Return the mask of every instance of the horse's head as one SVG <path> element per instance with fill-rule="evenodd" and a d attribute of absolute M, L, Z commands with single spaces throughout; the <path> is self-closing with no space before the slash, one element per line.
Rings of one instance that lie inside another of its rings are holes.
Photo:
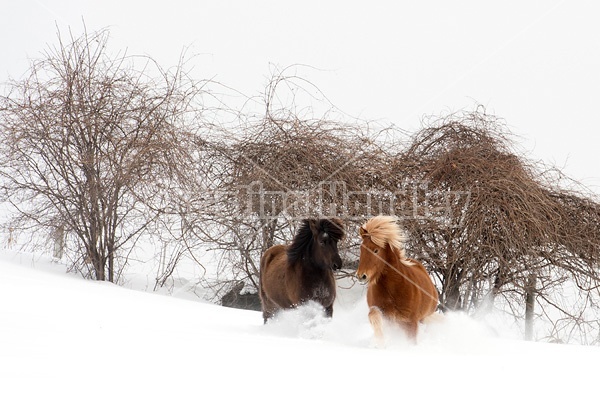
<path fill-rule="evenodd" d="M 329 219 L 312 219 L 304 220 L 308 225 L 312 234 L 311 258 L 315 264 L 328 267 L 334 270 L 338 270 L 342 268 L 342 260 L 338 251 L 338 243 L 345 235 L 342 221 L 336 218 Z"/>
<path fill-rule="evenodd" d="M 361 245 L 359 264 L 357 270 L 356 275 L 360 282 L 365 283 L 375 283 L 395 255 L 401 259 L 405 259 L 403 244 L 405 237 L 399 226 L 395 217 L 385 216 L 378 216 L 369 220 L 359 228 L 359 232 L 363 241 Z"/>
<path fill-rule="evenodd" d="M 328 219 L 318 219 L 313 218 L 303 220 L 301 225 L 297 233 L 287 251 L 288 260 L 292 265 L 303 260 L 310 260 L 311 264 L 321 267 L 328 268 L 335 270 L 342 268 L 342 261 L 339 255 L 337 245 L 340 240 L 344 237 L 345 233 L 343 228 L 342 221 L 336 218 Z"/>
<path fill-rule="evenodd" d="M 363 240 L 360 250 L 360 257 L 356 275 L 358 279 L 361 283 L 376 282 L 385 266 L 386 252 L 389 246 L 386 244 L 382 247 L 374 243 L 367 231 L 362 226 L 359 230 L 359 232 Z"/>

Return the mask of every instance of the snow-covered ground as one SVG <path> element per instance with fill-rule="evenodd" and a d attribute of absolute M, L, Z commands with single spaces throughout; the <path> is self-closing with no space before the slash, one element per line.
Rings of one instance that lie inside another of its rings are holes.
<path fill-rule="evenodd" d="M 373 399 L 442 398 L 530 398 L 535 399 L 596 398 L 600 348 L 523 342 L 509 334 L 463 315 L 449 315 L 422 328 L 417 346 L 409 344 L 398 331 L 391 331 L 386 348 L 375 348 L 367 317 L 363 289 L 340 292 L 332 320 L 326 320 L 314 304 L 284 313 L 272 324 L 263 325 L 260 313 L 226 308 L 211 304 L 133 290 L 106 283 L 88 281 L 64 272 L 65 268 L 42 257 L 23 253 L 3 251 L 0 255 L 0 399 L 137 399 L 160 398 L 176 399 L 209 398 L 293 399 L 298 398 Z"/>

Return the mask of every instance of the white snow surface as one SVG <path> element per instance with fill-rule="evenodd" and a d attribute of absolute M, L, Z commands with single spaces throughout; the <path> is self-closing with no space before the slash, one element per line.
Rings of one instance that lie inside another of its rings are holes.
<path fill-rule="evenodd" d="M 2 251 L 0 255 L 0 399 L 184 399 L 205 398 L 294 399 L 298 398 L 373 399 L 417 398 L 422 399 L 525 399 L 596 398 L 600 348 L 527 342 L 516 339 L 462 314 L 446 315 L 422 327 L 416 345 L 410 344 L 397 329 L 387 326 L 387 346 L 376 348 L 368 320 L 364 291 L 348 295 L 340 290 L 332 319 L 326 319 L 317 305 L 311 304 L 281 314 L 271 323 L 264 325 L 259 312 L 232 309 L 206 303 L 133 290 L 102 282 L 89 281 L 64 272 L 65 268 L 41 257 L 25 253 Z"/>

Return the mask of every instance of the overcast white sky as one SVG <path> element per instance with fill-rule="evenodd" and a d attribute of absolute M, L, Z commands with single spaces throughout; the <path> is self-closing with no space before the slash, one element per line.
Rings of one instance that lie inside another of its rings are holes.
<path fill-rule="evenodd" d="M 189 47 L 188 53 L 197 54 L 194 72 L 204 78 L 213 78 L 248 95 L 262 91 L 274 65 L 281 68 L 294 64 L 308 64 L 316 69 L 299 68 L 298 73 L 317 85 L 338 108 L 352 116 L 388 121 L 408 130 L 417 129 L 423 116 L 443 114 L 484 104 L 488 112 L 504 118 L 514 133 L 524 138 L 523 145 L 533 158 L 557 164 L 569 175 L 600 191 L 600 166 L 597 150 L 600 139 L 600 127 L 596 120 L 600 112 L 600 3 L 592 0 L 496 1 L 360 1 L 190 1 L 183 0 L 155 1 L 0 0 L 1 36 L 0 80 L 21 75 L 27 70 L 28 58 L 37 57 L 48 44 L 56 44 L 56 26 L 65 31 L 70 26 L 76 34 L 82 32 L 82 18 L 90 31 L 109 27 L 111 34 L 110 49 L 151 55 L 164 66 L 175 65 L 183 49 Z"/>

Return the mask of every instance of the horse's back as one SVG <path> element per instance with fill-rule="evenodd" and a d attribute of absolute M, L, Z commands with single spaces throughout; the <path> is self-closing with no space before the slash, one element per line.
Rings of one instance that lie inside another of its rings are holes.
<path fill-rule="evenodd" d="M 282 245 L 275 245 L 266 250 L 262 256 L 260 261 L 259 280 L 261 286 L 271 286 L 268 284 L 279 276 L 283 277 L 283 271 L 286 266 L 287 262 L 286 246 Z"/>
<path fill-rule="evenodd" d="M 420 310 L 423 315 L 419 318 L 421 319 L 431 314 L 437 309 L 438 299 L 438 293 L 428 272 L 420 262 L 413 259 L 408 259 L 412 264 L 411 268 L 413 269 L 413 279 L 418 288 L 418 297 L 420 297 Z"/>
<path fill-rule="evenodd" d="M 260 265 L 259 278 L 260 290 L 259 294 L 264 306 L 267 302 L 273 306 L 286 308 L 291 307 L 294 301 L 287 292 L 286 287 L 286 273 L 288 272 L 287 257 L 287 246 L 283 245 L 276 245 L 271 247 L 265 252 L 261 258 Z"/>
<path fill-rule="evenodd" d="M 400 320 L 409 321 L 418 321 L 436 311 L 438 300 L 438 293 L 428 273 L 422 264 L 415 260 L 409 259 L 408 262 L 400 262 L 397 272 L 393 270 L 383 278 L 375 285 L 370 285 L 367 295 L 369 306 L 375 305 L 394 318 Z"/>
<path fill-rule="evenodd" d="M 274 260 L 279 263 L 285 261 L 286 253 L 286 246 L 282 245 L 274 245 L 265 251 L 261 258 L 260 265 L 260 269 L 261 275 L 264 269 L 265 271 L 271 265 L 273 265 Z"/>

